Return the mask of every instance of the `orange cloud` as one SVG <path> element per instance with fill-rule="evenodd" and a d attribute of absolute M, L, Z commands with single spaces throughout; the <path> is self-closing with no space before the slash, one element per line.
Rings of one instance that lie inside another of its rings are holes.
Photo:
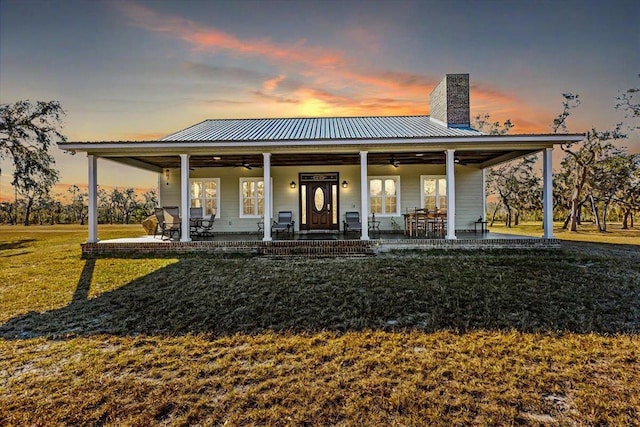
<path fill-rule="evenodd" d="M 274 43 L 267 39 L 258 40 L 252 39 L 243 40 L 235 36 L 216 29 L 202 25 L 188 19 L 160 14 L 144 6 L 127 2 L 118 4 L 121 10 L 130 20 L 133 25 L 138 26 L 152 32 L 164 33 L 188 42 L 196 50 L 225 50 L 241 54 L 262 56 L 267 58 L 307 64 L 316 67 L 331 67 L 341 64 L 343 60 L 341 54 L 322 48 L 306 46 L 306 40 L 301 40 L 292 45 L 281 45 Z"/>
<path fill-rule="evenodd" d="M 261 90 L 255 88 L 250 92 L 264 104 L 273 106 L 280 115 L 286 112 L 276 106 L 290 105 L 294 115 L 379 115 L 394 114 L 398 115 L 429 114 L 428 96 L 442 76 L 394 71 L 364 70 L 357 60 L 337 51 L 317 46 L 311 46 L 303 39 L 291 44 L 279 44 L 267 39 L 243 39 L 235 35 L 184 18 L 159 13 L 143 5 L 127 2 L 119 3 L 120 9 L 133 25 L 184 41 L 197 51 L 211 52 L 224 51 L 234 54 L 261 57 L 282 67 L 294 67 L 301 81 L 282 75 L 260 77 L 256 72 L 248 70 L 244 73 L 233 72 L 235 76 L 242 76 L 253 84 L 261 84 Z M 509 119 L 516 124 L 515 132 L 547 132 L 551 117 L 527 105 L 515 95 L 483 82 L 473 82 L 471 90 L 472 114 L 490 113 L 492 120 L 502 121 Z M 354 29 L 349 35 L 364 45 L 377 46 L 377 38 L 362 29 Z M 210 72 L 210 66 L 194 66 L 202 72 Z"/>
<path fill-rule="evenodd" d="M 266 92 L 273 92 L 277 87 L 285 78 L 285 76 L 281 75 L 263 82 L 263 87 Z"/>

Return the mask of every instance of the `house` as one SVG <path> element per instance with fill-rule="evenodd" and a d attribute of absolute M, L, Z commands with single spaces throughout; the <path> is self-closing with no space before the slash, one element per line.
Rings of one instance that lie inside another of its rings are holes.
<path fill-rule="evenodd" d="M 216 211 L 216 232 L 255 232 L 260 227 L 263 242 L 272 240 L 270 224 L 278 211 L 293 211 L 295 233 L 340 231 L 345 212 L 356 211 L 361 212 L 362 226 L 361 240 L 369 240 L 368 223 L 373 213 L 381 229 L 390 230 L 402 222 L 403 214 L 417 207 L 446 210 L 447 218 L 445 239 L 454 240 L 459 231 L 474 229 L 474 222 L 485 215 L 485 169 L 531 153 L 543 152 L 544 208 L 544 238 L 553 238 L 552 221 L 552 152 L 554 145 L 582 140 L 582 134 L 544 134 L 486 135 L 470 127 L 469 74 L 447 74 L 429 95 L 430 115 L 402 116 L 248 119 L 218 119 L 206 120 L 158 140 L 141 141 L 69 142 L 58 143 L 61 149 L 74 152 L 86 152 L 88 159 L 89 205 L 89 243 L 98 241 L 97 226 L 97 158 L 104 158 L 158 173 L 160 204 L 180 206 L 183 230 L 188 230 L 189 206 L 203 206 L 207 214 Z M 191 241 L 189 232 L 182 232 L 181 242 Z"/>

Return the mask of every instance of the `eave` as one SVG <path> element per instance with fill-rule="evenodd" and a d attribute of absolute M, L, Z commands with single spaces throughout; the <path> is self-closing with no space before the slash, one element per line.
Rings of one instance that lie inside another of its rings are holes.
<path fill-rule="evenodd" d="M 73 152 L 83 152 L 144 169 L 157 172 L 165 168 L 179 167 L 179 154 L 191 155 L 190 164 L 193 168 L 208 167 L 225 167 L 246 160 L 258 167 L 262 165 L 262 152 L 272 153 L 272 166 L 301 166 L 315 164 L 353 165 L 359 164 L 359 151 L 368 151 L 370 164 L 387 164 L 391 155 L 402 164 L 444 164 L 444 150 L 454 149 L 457 161 L 462 164 L 485 168 L 519 157 L 537 152 L 556 145 L 581 141 L 584 134 L 526 134 L 521 135 L 484 135 L 417 138 L 278 140 L 268 141 L 131 141 L 77 142 L 58 143 L 59 148 Z"/>

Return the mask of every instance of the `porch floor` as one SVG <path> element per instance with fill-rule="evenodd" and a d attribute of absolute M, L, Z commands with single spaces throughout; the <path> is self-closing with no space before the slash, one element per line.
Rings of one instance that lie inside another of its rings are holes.
<path fill-rule="evenodd" d="M 281 233 L 272 235 L 273 241 L 307 241 L 311 240 L 315 241 L 322 240 L 337 241 L 360 240 L 359 234 L 355 233 L 313 233 L 293 234 Z M 253 232 L 245 233 L 217 233 L 213 236 L 204 238 L 192 237 L 193 242 L 227 242 L 249 241 L 262 242 L 263 235 Z M 456 232 L 457 240 L 494 240 L 498 239 L 513 240 L 537 240 L 535 237 L 487 232 L 483 233 L 479 232 L 476 233 L 472 232 Z M 410 241 L 447 240 L 442 237 L 410 237 L 402 233 L 386 232 L 376 232 L 369 235 L 370 241 L 395 241 L 406 240 Z M 156 243 L 160 244 L 167 243 L 179 243 L 178 239 L 161 239 L 159 235 L 154 236 L 148 235 L 132 238 L 121 238 L 102 240 L 98 243 Z"/>

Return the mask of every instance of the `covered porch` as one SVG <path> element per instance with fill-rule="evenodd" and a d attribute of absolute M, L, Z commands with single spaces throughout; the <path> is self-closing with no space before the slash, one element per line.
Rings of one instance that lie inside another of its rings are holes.
<path fill-rule="evenodd" d="M 543 182 L 544 222 L 551 224 L 552 145 L 566 141 L 567 135 L 505 136 L 474 135 L 473 142 L 466 138 L 442 138 L 396 144 L 390 141 L 364 141 L 360 144 L 331 141 L 316 142 L 313 148 L 271 145 L 268 152 L 256 153 L 256 148 L 219 145 L 193 148 L 188 145 L 181 152 L 160 150 L 156 146 L 153 153 L 124 150 L 121 143 L 116 143 L 117 149 L 110 150 L 107 144 L 99 144 L 99 150 L 88 151 L 89 189 L 89 237 L 87 243 L 99 242 L 97 227 L 97 158 L 103 158 L 157 172 L 162 205 L 179 206 L 182 224 L 181 243 L 194 240 L 189 231 L 189 209 L 194 205 L 192 181 L 219 175 L 218 182 L 227 193 L 221 195 L 226 210 L 217 210 L 215 233 L 245 233 L 254 231 L 258 223 L 271 225 L 280 210 L 288 210 L 294 213 L 296 236 L 317 231 L 332 232 L 341 231 L 345 212 L 356 211 L 361 214 L 362 228 L 358 240 L 380 239 L 370 234 L 372 215 L 376 215 L 379 231 L 387 232 L 403 222 L 403 216 L 417 208 L 426 208 L 424 177 L 438 176 L 447 190 L 438 196 L 446 201 L 446 225 L 441 237 L 448 241 L 466 237 L 464 233 L 475 228 L 474 222 L 485 219 L 484 169 L 507 160 L 538 152 L 543 154 L 542 170 Z M 330 176 L 331 184 L 327 184 L 321 206 L 330 222 L 324 231 L 305 227 L 312 210 L 311 184 Z M 237 183 L 248 179 L 260 180 L 262 194 L 255 204 L 261 204 L 260 215 L 243 215 L 242 208 L 228 207 L 243 194 Z M 380 212 L 380 199 L 374 207 L 371 186 L 374 178 L 380 182 L 393 177 L 395 212 Z M 270 226 L 262 226 L 259 238 L 266 242 L 275 240 Z M 551 227 L 545 227 L 544 239 L 553 239 Z M 128 147 L 150 144 L 139 142 Z M 153 141 L 152 145 L 164 145 Z"/>

